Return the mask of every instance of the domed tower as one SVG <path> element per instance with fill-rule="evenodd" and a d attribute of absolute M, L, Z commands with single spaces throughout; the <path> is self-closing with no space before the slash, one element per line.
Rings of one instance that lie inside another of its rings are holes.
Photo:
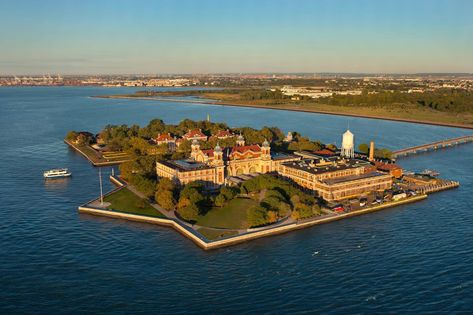
<path fill-rule="evenodd" d="M 245 141 L 243 136 L 241 134 L 237 137 L 236 144 L 238 146 L 243 146 L 245 145 Z"/>
<path fill-rule="evenodd" d="M 214 149 L 214 161 L 215 165 L 223 165 L 223 153 L 222 149 L 219 145 L 218 142 Z"/>
<path fill-rule="evenodd" d="M 262 156 L 261 154 L 260 168 L 262 173 L 266 173 L 270 172 L 272 168 L 271 166 L 272 162 L 270 152 L 270 145 L 269 143 L 266 139 L 261 146 Z"/>
<path fill-rule="evenodd" d="M 200 150 L 200 146 L 198 140 L 194 139 L 192 142 L 191 147 L 191 157 L 195 160 L 198 153 Z"/>
<path fill-rule="evenodd" d="M 349 158 L 353 158 L 354 156 L 354 145 L 355 145 L 354 141 L 354 137 L 353 133 L 350 132 L 350 130 L 348 130 L 343 134 L 342 139 L 341 156 Z"/>
<path fill-rule="evenodd" d="M 261 148 L 263 156 L 269 158 L 270 156 L 270 146 L 269 142 L 265 139 L 265 141 L 263 143 Z"/>

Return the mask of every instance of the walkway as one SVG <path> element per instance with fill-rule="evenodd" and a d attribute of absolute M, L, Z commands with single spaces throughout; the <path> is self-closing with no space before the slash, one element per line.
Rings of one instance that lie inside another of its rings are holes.
<path fill-rule="evenodd" d="M 464 136 L 456 138 L 439 141 L 407 148 L 399 150 L 393 151 L 393 157 L 396 158 L 413 154 L 416 154 L 420 152 L 426 152 L 430 150 L 436 150 L 440 148 L 447 148 L 452 147 L 456 145 L 468 143 L 473 141 L 473 135 L 467 135 L 469 136 Z"/>

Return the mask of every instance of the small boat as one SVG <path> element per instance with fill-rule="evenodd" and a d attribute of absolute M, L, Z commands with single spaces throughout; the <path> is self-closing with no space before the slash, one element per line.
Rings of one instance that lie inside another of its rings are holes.
<path fill-rule="evenodd" d="M 58 169 L 53 169 L 43 172 L 44 179 L 45 178 L 56 178 L 69 177 L 72 175 L 68 170 L 67 168 L 62 168 Z"/>

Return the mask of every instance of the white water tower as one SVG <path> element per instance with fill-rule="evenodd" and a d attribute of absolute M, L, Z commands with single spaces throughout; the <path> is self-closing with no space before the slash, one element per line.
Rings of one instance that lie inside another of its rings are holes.
<path fill-rule="evenodd" d="M 353 158 L 354 156 L 354 146 L 355 144 L 354 139 L 354 135 L 348 130 L 343 134 L 342 139 L 341 156 L 349 158 Z"/>

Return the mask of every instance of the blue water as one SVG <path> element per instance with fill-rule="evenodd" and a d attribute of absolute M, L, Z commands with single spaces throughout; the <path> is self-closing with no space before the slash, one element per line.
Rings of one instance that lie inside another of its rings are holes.
<path fill-rule="evenodd" d="M 161 118 L 168 123 L 175 123 L 185 118 L 205 119 L 208 113 L 213 121 L 224 121 L 233 126 L 278 126 L 285 131 L 296 130 L 320 141 L 339 143 L 341 134 L 349 124 L 359 143 L 374 139 L 378 145 L 393 149 L 473 133 L 468 130 L 356 118 L 270 110 L 150 101 L 99 99 L 87 97 L 93 95 L 128 92 L 134 89 L 44 87 L 40 88 L 0 88 L 0 313 L 101 313 L 124 314 L 151 313 L 341 313 L 467 312 L 473 310 L 473 213 L 472 144 L 399 160 L 405 168 L 421 170 L 427 168 L 438 170 L 444 178 L 461 181 L 461 188 L 432 195 L 425 201 L 380 212 L 213 251 L 205 252 L 173 230 L 162 227 L 77 214 L 76 207 L 98 195 L 98 172 L 83 157 L 72 151 L 61 141 L 65 134 L 70 129 L 96 131 L 108 123 L 146 124 L 151 118 Z M 46 182 L 42 178 L 42 170 L 62 166 L 69 167 L 73 173 L 72 179 Z"/>

